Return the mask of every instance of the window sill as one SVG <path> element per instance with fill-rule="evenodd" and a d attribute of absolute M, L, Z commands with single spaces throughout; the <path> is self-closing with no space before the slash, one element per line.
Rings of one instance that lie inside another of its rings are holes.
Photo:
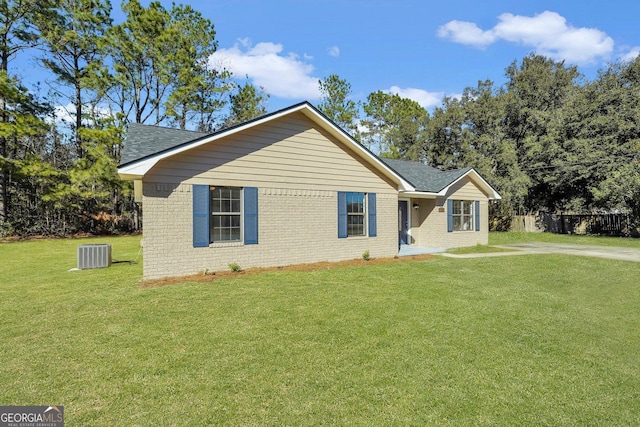
<path fill-rule="evenodd" d="M 235 241 L 231 242 L 215 242 L 210 244 L 209 247 L 212 248 L 216 248 L 235 247 L 244 246 L 244 242 L 240 241 Z"/>

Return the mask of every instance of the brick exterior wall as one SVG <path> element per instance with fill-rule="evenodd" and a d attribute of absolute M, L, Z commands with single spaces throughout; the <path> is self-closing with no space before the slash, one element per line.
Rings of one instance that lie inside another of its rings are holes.
<path fill-rule="evenodd" d="M 365 251 L 369 251 L 371 257 L 388 257 L 397 255 L 397 193 L 377 193 L 377 237 L 351 237 L 340 240 L 337 236 L 337 191 L 270 188 L 258 188 L 258 200 L 259 244 L 246 246 L 242 243 L 215 244 L 202 248 L 194 248 L 192 242 L 192 186 L 188 184 L 170 184 L 154 182 L 145 182 L 143 188 L 144 230 L 143 243 L 144 265 L 144 279 L 151 279 L 227 270 L 230 263 L 238 263 L 242 268 L 280 266 L 325 261 L 335 261 L 360 258 Z"/>

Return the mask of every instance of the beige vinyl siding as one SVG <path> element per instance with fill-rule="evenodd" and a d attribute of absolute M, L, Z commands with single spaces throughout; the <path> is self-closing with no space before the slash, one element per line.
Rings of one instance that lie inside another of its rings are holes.
<path fill-rule="evenodd" d="M 487 199 L 488 195 L 481 190 L 472 180 L 467 177 L 459 181 L 450 188 L 445 197 L 445 198 L 459 200 L 480 200 Z"/>
<path fill-rule="evenodd" d="M 296 113 L 265 124 L 256 129 L 250 129 L 161 161 L 144 179 L 148 182 L 185 183 L 237 186 L 273 187 L 293 189 L 361 191 L 374 192 L 395 191 L 394 185 L 349 151 L 347 147 L 341 144 L 314 124 L 301 113 Z"/>
<path fill-rule="evenodd" d="M 450 188 L 446 196 L 435 199 L 411 199 L 409 207 L 416 203 L 420 206 L 417 210 L 411 208 L 411 227 L 410 232 L 412 244 L 419 246 L 445 248 L 450 248 L 488 244 L 488 196 L 468 177 L 461 180 Z M 447 199 L 480 201 L 480 231 L 461 231 L 447 232 Z"/>

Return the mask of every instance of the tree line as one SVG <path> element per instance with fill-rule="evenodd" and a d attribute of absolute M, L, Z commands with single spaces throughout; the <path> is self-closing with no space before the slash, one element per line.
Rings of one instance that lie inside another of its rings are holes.
<path fill-rule="evenodd" d="M 191 7 L 175 3 L 168 9 L 155 0 L 145 7 L 137 0 L 126 0 L 121 4 L 124 20 L 114 24 L 110 0 L 0 0 L 0 235 L 67 235 L 75 233 L 123 232 L 141 229 L 141 207 L 133 202 L 131 183 L 120 181 L 116 170 L 128 124 L 134 122 L 211 132 L 266 114 L 269 94 L 210 62 L 210 56 L 218 49 L 214 24 Z M 351 84 L 334 74 L 319 81 L 320 110 L 364 145 L 383 156 L 417 160 L 442 169 L 472 166 L 503 195 L 503 200 L 491 206 L 494 214 L 539 211 L 628 211 L 640 218 L 640 60 L 609 65 L 592 81 L 585 81 L 576 68 L 533 54 L 506 67 L 506 84 L 499 86 L 490 81 L 482 81 L 459 96 L 447 98 L 430 112 L 414 101 L 381 91 L 371 93 L 363 103 L 351 100 Z M 12 70 L 13 61 L 26 55 L 36 58 L 35 66 L 52 79 L 30 88 Z"/>
<path fill-rule="evenodd" d="M 136 230 L 140 227 L 140 207 L 133 203 L 131 183 L 122 182 L 117 175 L 116 167 L 120 159 L 123 137 L 129 122 L 159 124 L 183 129 L 187 127 L 206 132 L 265 114 L 268 94 L 248 83 L 241 84 L 227 71 L 211 65 L 208 58 L 218 49 L 214 24 L 190 6 L 173 4 L 169 9 L 154 0 L 146 8 L 137 0 L 125 0 L 121 6 L 124 16 L 123 22 L 113 23 L 110 0 L 0 0 L 0 237 L 10 235 L 65 235 L 81 232 L 98 233 Z M 11 73 L 13 60 L 27 55 L 36 59 L 35 66 L 52 78 L 29 90 L 19 76 Z"/>
<path fill-rule="evenodd" d="M 324 98 L 320 106 L 323 112 L 350 131 L 366 146 L 384 156 L 421 161 L 440 169 L 474 167 L 502 196 L 502 200 L 491 205 L 491 215 L 501 218 L 544 211 L 551 213 L 625 213 L 635 218 L 635 227 L 640 227 L 640 56 L 633 61 L 613 63 L 598 72 L 597 77 L 589 81 L 573 66 L 538 55 L 531 54 L 505 67 L 506 84 L 498 85 L 489 80 L 479 81 L 475 87 L 467 87 L 459 97 L 448 97 L 430 113 L 414 101 L 381 91 L 370 94 L 361 105 L 349 100 L 350 84 L 336 76 L 323 79 L 320 87 Z"/>

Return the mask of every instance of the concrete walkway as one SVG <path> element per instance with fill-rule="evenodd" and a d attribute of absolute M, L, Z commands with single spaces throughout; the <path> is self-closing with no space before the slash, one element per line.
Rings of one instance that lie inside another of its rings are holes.
<path fill-rule="evenodd" d="M 436 254 L 441 253 L 447 250 L 444 248 L 425 247 L 410 245 L 401 245 L 398 254 L 400 257 L 404 256 L 408 256 L 428 254 Z"/>
<path fill-rule="evenodd" d="M 442 256 L 458 258 L 473 258 L 538 254 L 559 254 L 584 256 L 636 262 L 640 262 L 640 249 L 617 247 L 575 245 L 567 244 L 545 243 L 532 242 L 528 243 L 523 243 L 504 245 L 496 245 L 496 247 L 513 250 L 513 252 L 495 252 L 480 254 L 459 254 L 441 253 Z"/>

